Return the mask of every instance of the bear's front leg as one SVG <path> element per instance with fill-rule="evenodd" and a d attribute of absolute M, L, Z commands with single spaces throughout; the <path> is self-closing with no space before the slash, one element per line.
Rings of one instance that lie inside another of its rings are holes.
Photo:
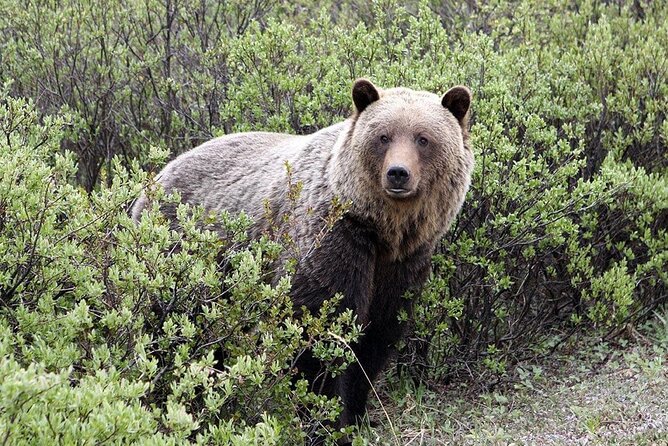
<path fill-rule="evenodd" d="M 374 293 L 370 303 L 369 320 L 359 341 L 353 346 L 358 362 L 351 364 L 342 377 L 340 385 L 344 408 L 341 418 L 341 425 L 344 426 L 360 422 L 365 414 L 368 395 L 372 385 L 394 351 L 396 342 L 402 338 L 407 325 L 399 320 L 399 312 L 404 312 L 411 318 L 413 301 L 406 296 L 408 291 L 417 292 L 428 277 L 430 269 L 430 247 L 424 247 L 402 261 L 385 261 L 378 257 L 374 270 Z"/>
<path fill-rule="evenodd" d="M 340 417 L 340 426 L 343 427 L 354 424 L 359 424 L 364 418 L 366 411 L 366 406 L 370 390 L 375 380 L 386 364 L 393 350 L 393 344 L 396 339 L 388 339 L 383 337 L 382 333 L 369 326 L 360 340 L 353 348 L 358 361 L 350 365 L 341 377 L 339 383 L 341 396 L 343 401 L 343 411 Z M 397 325 L 397 332 L 402 330 Z"/>
<path fill-rule="evenodd" d="M 351 309 L 356 317 L 356 323 L 365 327 L 369 325 L 370 304 L 372 299 L 376 249 L 376 236 L 368 227 L 356 221 L 349 216 L 345 216 L 337 222 L 315 250 L 299 262 L 298 268 L 293 278 L 293 285 L 290 293 L 294 303 L 295 310 L 298 316 L 303 306 L 313 314 L 317 314 L 325 301 L 339 292 L 343 296 L 338 308 L 339 312 Z M 363 387 L 364 383 L 357 379 L 353 370 L 360 368 L 354 363 L 342 376 L 332 377 L 327 371 L 326 365 L 313 357 L 312 352 L 307 351 L 299 358 L 296 367 L 309 382 L 313 392 L 331 397 L 339 396 L 344 404 L 344 413 L 335 426 L 340 427 L 348 425 L 348 421 L 343 422 L 343 418 L 348 418 L 345 407 L 350 395 L 362 392 L 365 396 L 359 401 L 352 402 L 351 407 L 361 404 L 363 410 L 369 387 L 358 388 L 358 380 Z M 322 439 L 316 437 L 306 444 L 318 444 Z M 353 377 L 348 381 L 346 376 Z"/>

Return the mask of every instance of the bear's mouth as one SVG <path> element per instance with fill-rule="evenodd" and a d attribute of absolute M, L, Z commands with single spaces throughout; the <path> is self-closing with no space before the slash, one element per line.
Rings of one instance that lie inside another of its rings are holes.
<path fill-rule="evenodd" d="M 403 198 L 407 198 L 415 194 L 415 190 L 402 188 L 385 188 L 385 192 L 392 198 L 402 199 Z"/>

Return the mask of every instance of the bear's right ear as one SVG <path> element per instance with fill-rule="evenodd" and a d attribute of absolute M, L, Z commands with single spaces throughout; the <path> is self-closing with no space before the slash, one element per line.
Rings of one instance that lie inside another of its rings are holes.
<path fill-rule="evenodd" d="M 357 79 L 353 86 L 352 93 L 353 101 L 358 114 L 362 112 L 366 107 L 380 98 L 380 95 L 378 90 L 373 83 L 366 79 Z"/>
<path fill-rule="evenodd" d="M 462 125 L 469 109 L 471 101 L 471 92 L 466 86 L 456 86 L 447 91 L 442 98 L 441 102 L 444 107 L 450 111 L 459 122 Z"/>

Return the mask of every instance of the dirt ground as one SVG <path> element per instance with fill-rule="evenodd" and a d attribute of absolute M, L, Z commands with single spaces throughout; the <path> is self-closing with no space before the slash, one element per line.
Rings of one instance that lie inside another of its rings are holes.
<path fill-rule="evenodd" d="M 575 344 L 540 363 L 521 364 L 512 378 L 491 393 L 476 393 L 464 388 L 436 392 L 417 389 L 413 392 L 401 392 L 401 397 L 382 398 L 384 410 L 378 402 L 370 416 L 379 426 L 365 429 L 354 444 L 389 445 L 606 445 L 651 446 L 668 445 L 668 319 L 658 318 L 638 330 L 632 328 L 613 343 L 587 341 Z"/>

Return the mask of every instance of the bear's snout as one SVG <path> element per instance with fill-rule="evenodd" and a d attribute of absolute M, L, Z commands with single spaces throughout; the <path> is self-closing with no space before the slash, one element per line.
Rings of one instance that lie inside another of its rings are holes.
<path fill-rule="evenodd" d="M 399 141 L 398 143 L 391 146 L 388 150 L 385 155 L 381 177 L 382 186 L 386 194 L 393 199 L 402 199 L 415 196 L 420 174 L 419 156 L 417 152 L 408 141 Z"/>
<path fill-rule="evenodd" d="M 383 187 L 387 195 L 394 199 L 407 198 L 413 196 L 416 192 L 416 179 L 409 167 L 399 164 L 393 164 L 386 170 L 383 182 Z"/>
<path fill-rule="evenodd" d="M 399 165 L 396 166 L 392 166 L 388 169 L 387 174 L 388 182 L 392 189 L 399 189 L 403 190 L 405 185 L 407 184 L 410 178 L 410 172 L 406 167 Z"/>

